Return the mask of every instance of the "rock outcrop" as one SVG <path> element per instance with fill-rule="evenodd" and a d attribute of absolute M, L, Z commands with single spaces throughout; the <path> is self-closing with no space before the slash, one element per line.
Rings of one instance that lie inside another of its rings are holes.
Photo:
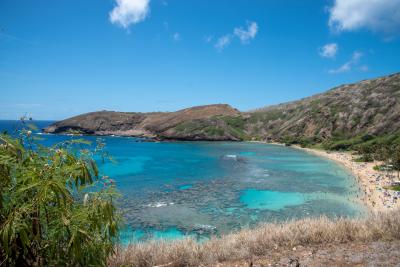
<path fill-rule="evenodd" d="M 241 116 L 239 111 L 225 104 L 217 104 L 213 105 L 199 106 L 185 109 L 174 112 L 140 113 L 105 111 L 94 112 L 80 115 L 56 123 L 44 129 L 45 133 L 67 133 L 78 134 L 101 135 L 108 135 L 131 136 L 161 139 L 190 140 L 240 140 L 240 138 L 233 136 L 227 131 L 217 129 L 228 127 L 216 117 L 230 116 L 229 117 Z M 186 132 L 185 125 L 189 126 L 190 123 L 197 126 Z"/>

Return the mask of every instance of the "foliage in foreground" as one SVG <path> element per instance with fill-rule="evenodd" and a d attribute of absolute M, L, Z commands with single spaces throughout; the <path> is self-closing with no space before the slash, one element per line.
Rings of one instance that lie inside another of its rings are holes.
<path fill-rule="evenodd" d="M 118 228 L 119 217 L 113 203 L 113 199 L 116 195 L 112 180 L 106 177 L 100 177 L 95 163 L 92 159 L 93 154 L 86 150 L 81 150 L 74 155 L 71 151 L 71 142 L 59 144 L 49 148 L 39 146 L 33 142 L 31 131 L 23 130 L 20 138 L 16 139 L 4 134 L 0 135 L 0 265 L 13 266 L 92 266 L 105 265 L 108 257 L 113 252 Z"/>
<path fill-rule="evenodd" d="M 266 257 L 271 256 L 278 250 L 290 250 L 296 246 L 304 246 L 326 244 L 338 244 L 350 242 L 369 242 L 381 240 L 386 241 L 400 240 L 400 211 L 396 210 L 388 213 L 372 214 L 366 219 L 343 219 L 331 220 L 325 217 L 317 218 L 307 218 L 296 221 L 280 224 L 267 224 L 252 230 L 245 230 L 201 243 L 188 239 L 173 242 L 163 241 L 157 241 L 134 244 L 126 248 L 119 248 L 116 254 L 109 260 L 109 266 L 113 267 L 122 266 L 134 266 L 138 267 L 155 266 L 167 266 L 171 267 L 216 265 L 216 263 L 227 261 L 246 260 L 256 257 Z"/>

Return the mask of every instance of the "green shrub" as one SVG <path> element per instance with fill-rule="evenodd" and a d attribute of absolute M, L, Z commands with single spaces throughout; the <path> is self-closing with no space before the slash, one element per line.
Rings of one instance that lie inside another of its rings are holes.
<path fill-rule="evenodd" d="M 207 135 L 212 136 L 223 136 L 225 133 L 224 129 L 221 128 L 216 126 L 209 126 L 205 128 L 204 127 L 204 131 Z"/>
<path fill-rule="evenodd" d="M 390 186 L 386 189 L 388 189 L 396 191 L 400 191 L 400 185 L 396 185 L 394 186 Z"/>
<path fill-rule="evenodd" d="M 297 145 L 301 146 L 302 147 L 310 147 L 314 145 L 315 144 L 320 142 L 320 140 L 316 138 L 297 137 L 291 136 L 284 136 L 278 141 L 281 143 L 285 144 L 286 146 Z"/>
<path fill-rule="evenodd" d="M 223 116 L 222 119 L 225 123 L 233 128 L 242 129 L 244 129 L 244 125 L 245 123 L 244 119 L 240 116 Z"/>
<path fill-rule="evenodd" d="M 359 157 L 355 159 L 354 158 L 354 162 L 373 162 L 374 158 L 373 158 L 372 154 L 364 154 Z"/>
<path fill-rule="evenodd" d="M 42 147 L 34 143 L 30 131 L 25 130 L 20 138 L 16 139 L 4 134 L 0 135 L 0 265 L 14 266 L 104 266 L 111 252 L 112 254 L 118 231 L 119 217 L 112 200 L 117 196 L 112 180 L 107 177 L 100 177 L 95 163 L 92 159 L 92 154 L 86 149 L 73 154 L 70 145 L 79 141 L 60 144 L 50 148 Z"/>

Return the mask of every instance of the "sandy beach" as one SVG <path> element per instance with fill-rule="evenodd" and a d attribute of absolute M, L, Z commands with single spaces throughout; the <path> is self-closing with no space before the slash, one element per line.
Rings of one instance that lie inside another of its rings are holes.
<path fill-rule="evenodd" d="M 362 201 L 373 211 L 381 211 L 388 210 L 400 207 L 400 192 L 386 189 L 384 188 L 390 185 L 392 181 L 397 181 L 397 173 L 385 171 L 377 171 L 372 168 L 380 162 L 371 162 L 367 163 L 363 162 L 354 162 L 354 156 L 349 152 L 340 152 L 328 151 L 306 148 L 302 148 L 298 146 L 292 146 L 298 149 L 332 160 L 341 164 L 352 172 L 357 179 L 364 194 L 360 196 Z"/>

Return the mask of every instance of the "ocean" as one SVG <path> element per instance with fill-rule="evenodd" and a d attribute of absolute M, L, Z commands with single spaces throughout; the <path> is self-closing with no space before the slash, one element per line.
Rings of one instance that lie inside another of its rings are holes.
<path fill-rule="evenodd" d="M 249 142 L 146 142 L 137 138 L 109 136 L 103 138 L 106 145 L 105 149 L 117 162 L 98 162 L 102 174 L 113 178 L 122 196 L 118 203 L 124 214 L 124 228 L 121 234 L 121 242 L 125 244 L 153 239 L 175 239 L 189 236 L 201 241 L 211 237 L 247 228 L 255 227 L 261 223 L 285 221 L 305 217 L 314 217 L 324 215 L 331 217 L 354 217 L 363 215 L 366 209 L 358 200 L 357 195 L 361 193 L 355 178 L 348 170 L 334 162 L 291 147 Z M 44 140 L 39 141 L 45 145 L 80 137 L 64 135 L 46 135 L 34 132 Z M 21 125 L 16 121 L 0 121 L 0 130 L 13 134 Z M 39 128 L 43 128 L 52 122 L 38 121 L 34 122 Z M 96 136 L 85 136 L 85 138 L 95 143 Z"/>

